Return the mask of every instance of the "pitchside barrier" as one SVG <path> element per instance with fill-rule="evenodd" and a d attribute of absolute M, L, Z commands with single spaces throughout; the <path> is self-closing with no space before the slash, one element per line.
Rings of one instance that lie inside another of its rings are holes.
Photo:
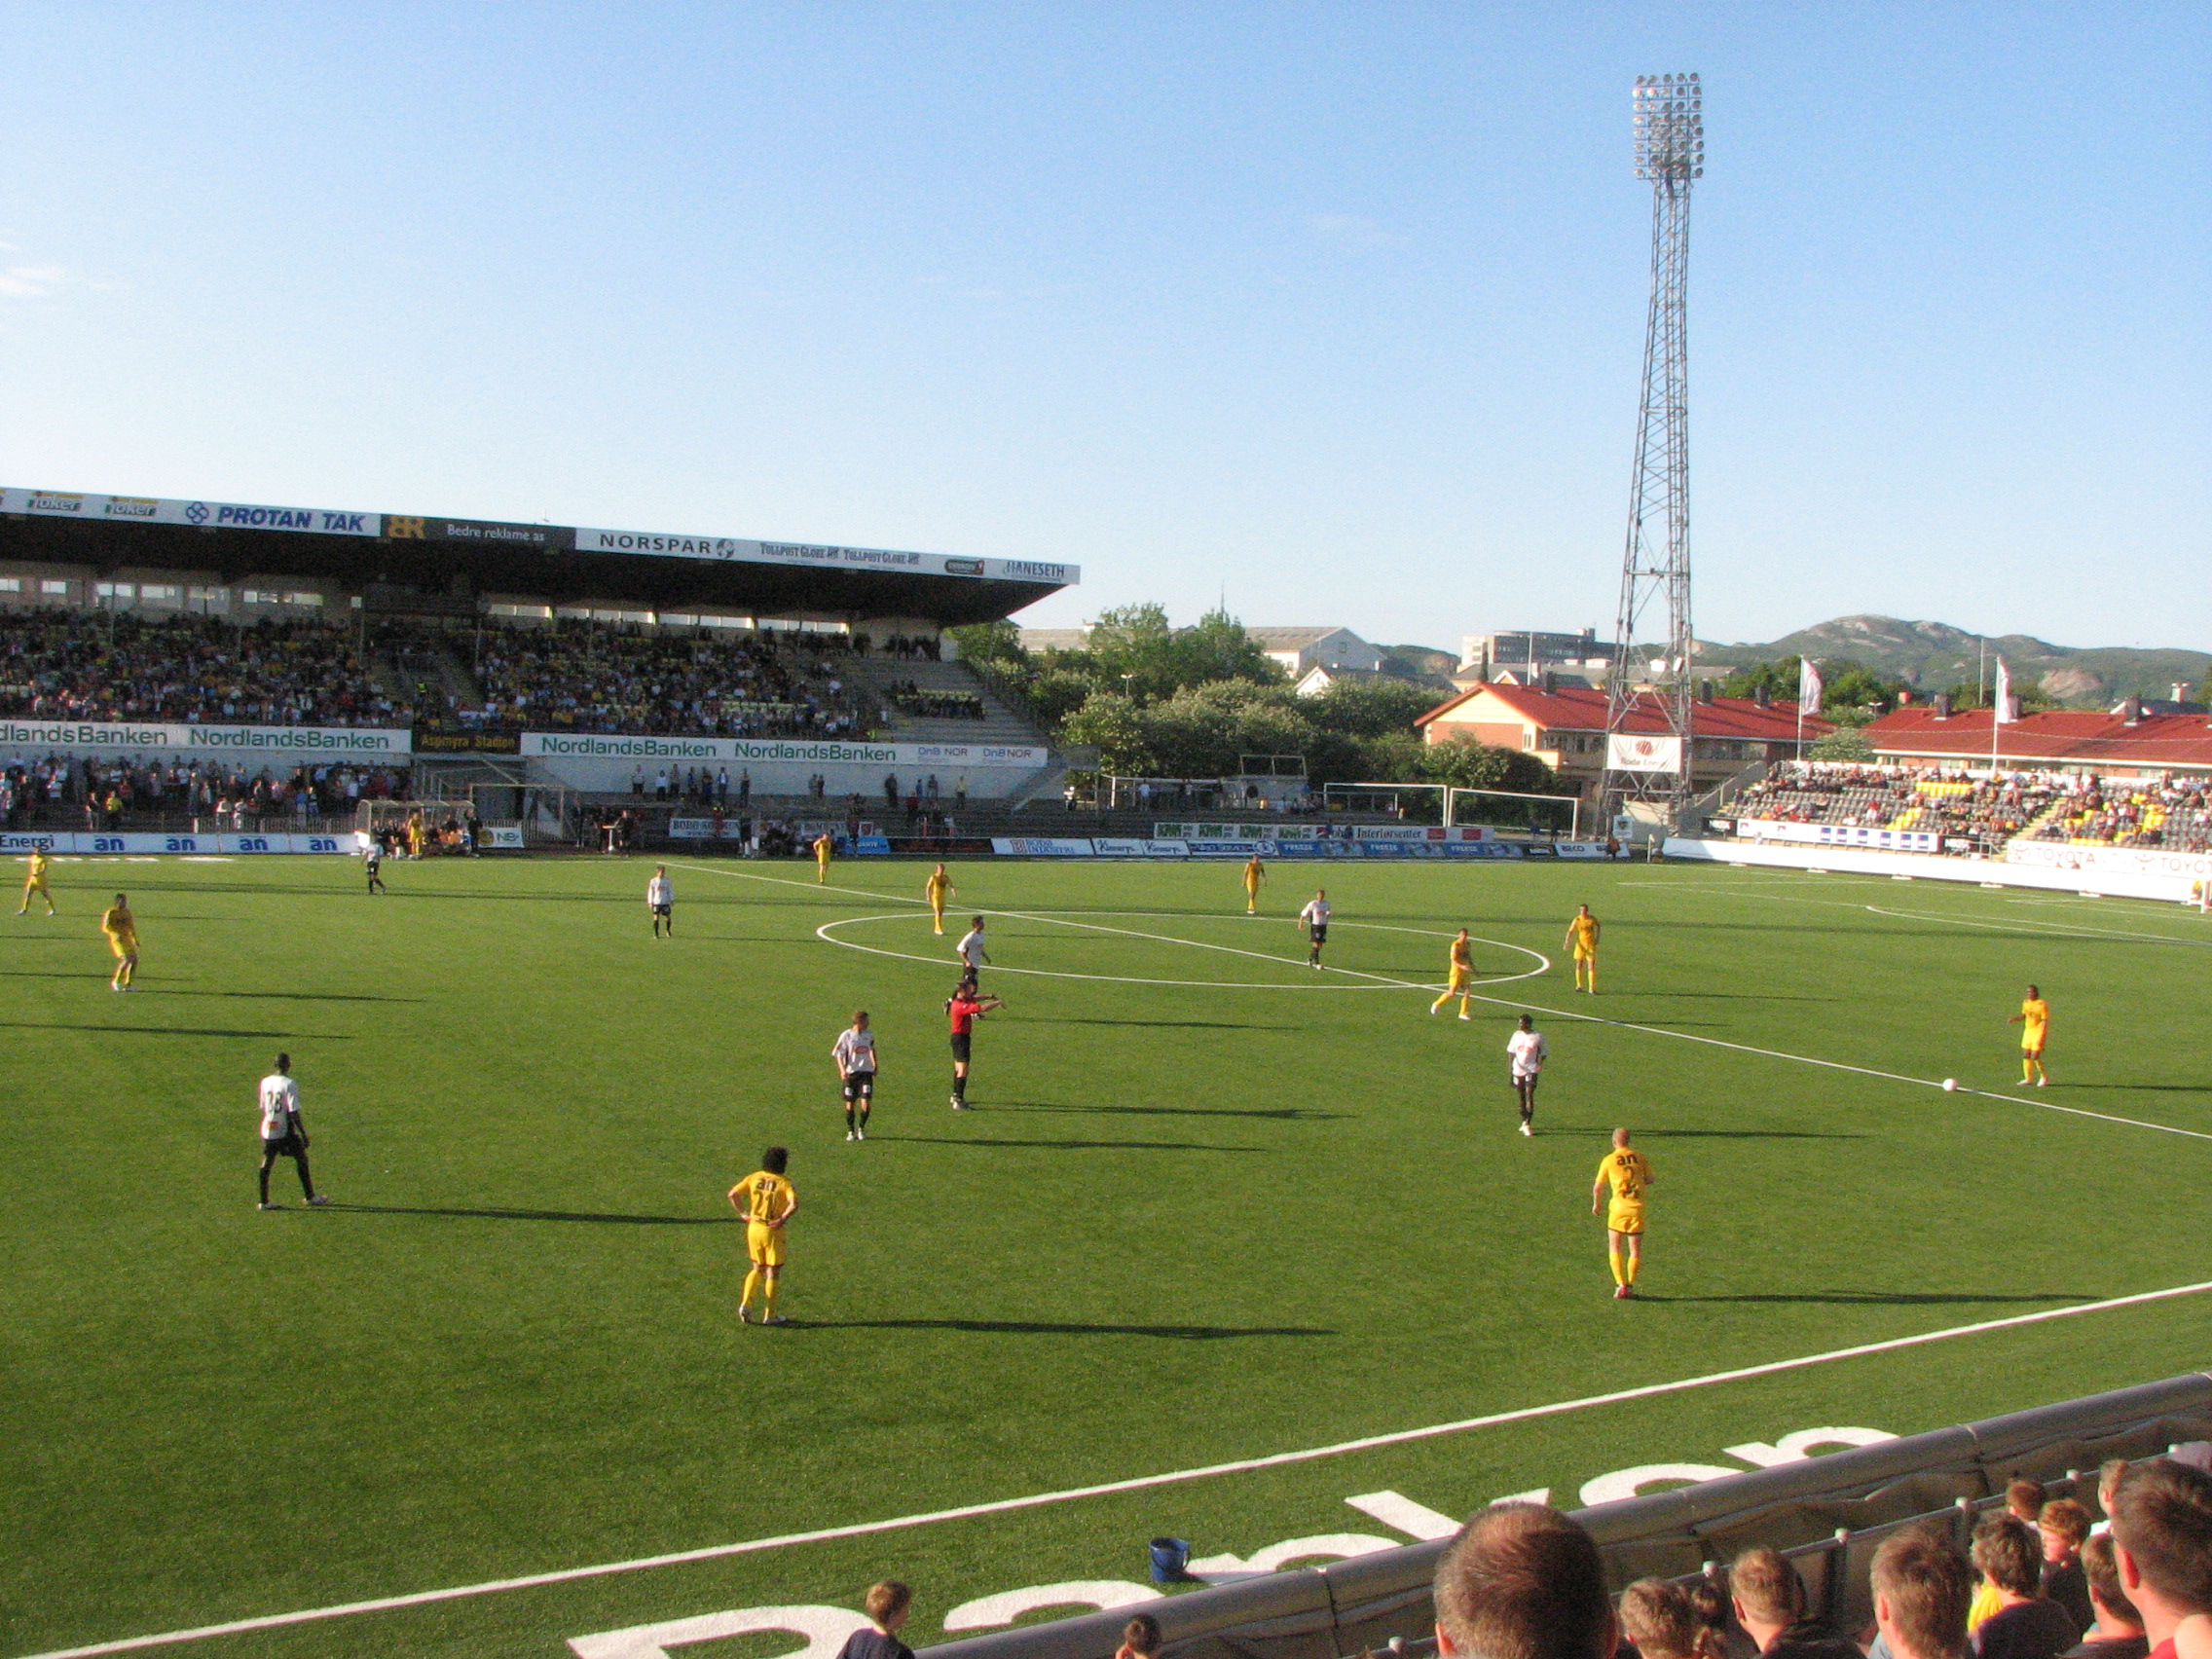
<path fill-rule="evenodd" d="M 1765 1468 L 1572 1512 L 1597 1538 L 1614 1591 L 1644 1576 L 1685 1578 L 1761 1543 L 1784 1551 L 1806 1583 L 1810 1613 L 1848 1633 L 1871 1623 L 1868 1569 L 1874 1549 L 1891 1533 L 1917 1523 L 1943 1526 L 1962 1544 L 1978 1509 L 2001 1503 L 2007 1482 L 2028 1478 L 2044 1483 L 2046 1494 L 2093 1501 L 2097 1467 L 2106 1458 L 2157 1456 L 2179 1443 L 2212 1439 L 2212 1374 L 2193 1373 L 2168 1381 L 1808 1458 L 1820 1431 L 1802 1448 L 1771 1448 L 1788 1458 Z M 1418 1544 L 1253 1577 L 1142 1604 L 1164 1636 L 1163 1659 L 1331 1659 L 1432 1635 L 1432 1579 L 1449 1535 Z M 1000 1632 L 927 1647 L 928 1659 L 1105 1659 L 1116 1650 L 1129 1608 Z"/>
<path fill-rule="evenodd" d="M 1489 860 L 1511 859 L 1603 859 L 1607 856 L 1604 842 L 1525 841 L 1474 837 L 1468 829 L 1446 830 L 1385 827 L 1386 833 L 1361 830 L 1356 837 L 1289 836 L 1274 828 L 1241 827 L 1253 832 L 1197 838 L 1161 834 L 1150 838 L 993 836 L 990 847 L 999 856 L 1037 858 L 1180 859 L 1245 859 L 1254 856 L 1274 860 L 1418 859 Z M 1202 828 L 1228 830 L 1240 827 L 1211 826 Z"/>
<path fill-rule="evenodd" d="M 350 830 L 319 832 L 175 833 L 54 831 L 0 831 L 0 853 L 26 853 L 38 848 L 55 854 L 144 856 L 154 855 L 227 856 L 261 854 L 354 854 L 357 850 L 355 831 Z"/>
<path fill-rule="evenodd" d="M 1763 867 L 1858 873 L 2193 903 L 2198 885 L 2212 879 L 2212 855 L 2131 848 L 2075 846 L 2067 843 L 2011 841 L 2001 860 L 1927 852 L 1888 851 L 1848 846 L 1669 836 L 1663 848 L 1668 858 Z"/>

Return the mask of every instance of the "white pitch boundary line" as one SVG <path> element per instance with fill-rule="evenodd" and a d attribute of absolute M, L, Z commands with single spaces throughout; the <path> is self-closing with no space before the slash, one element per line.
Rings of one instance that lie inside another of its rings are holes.
<path fill-rule="evenodd" d="M 1548 1015 L 1653 1035 L 1796 1063 L 1940 1090 L 1940 1082 L 1841 1062 L 1569 1010 L 1552 1008 L 1516 999 L 1502 999 L 1471 991 L 1463 994 L 1492 1006 L 1521 1009 Z M 1956 1092 L 2114 1124 L 2212 1142 L 2212 1132 L 2197 1131 L 2158 1123 L 2103 1113 L 1998 1090 L 1970 1088 L 1962 1085 Z M 1161 941 L 1256 955 L 1232 946 L 1210 944 L 1132 930 L 1101 929 Z M 1326 967 L 1326 971 L 1419 989 L 1434 987 L 1364 971 Z M 722 873 L 820 890 L 821 884 L 759 876 L 742 870 Z M 984 911 L 1021 919 L 1052 920 L 1045 915 L 1012 911 Z M 1871 906 L 1853 904 L 1845 907 L 1864 909 Z M 713 866 L 683 866 L 711 870 Z M 1797 901 L 1816 903 L 1838 902 Z M 1290 959 L 1268 957 L 1276 962 Z"/>
<path fill-rule="evenodd" d="M 905 1530 L 947 1521 L 970 1519 L 1289 1465 L 1742 1381 L 2006 1329 L 2166 1301 L 2212 1291 L 2212 1279 L 2174 1287 L 1909 1335 L 1687 1378 L 1353 1439 L 1335 1444 L 862 1523 L 296 1611 L 25 1655 L 21 1659 L 83 1659 L 376 1612 L 381 1612 Z"/>

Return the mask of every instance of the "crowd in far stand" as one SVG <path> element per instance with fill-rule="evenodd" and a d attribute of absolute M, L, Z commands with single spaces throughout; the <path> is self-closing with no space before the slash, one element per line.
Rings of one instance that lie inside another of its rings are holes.
<path fill-rule="evenodd" d="M 348 820 L 361 800 L 404 797 L 409 777 L 406 769 L 332 763 L 248 769 L 223 760 L 163 760 L 132 756 L 104 759 L 50 755 L 42 758 L 16 756 L 0 767 L 0 822 L 10 830 L 78 827 L 96 831 L 195 821 L 218 830 L 257 830 L 286 821 Z"/>
<path fill-rule="evenodd" d="M 2021 831 L 2076 781 L 2062 774 L 2015 773 L 1976 778 L 1966 773 L 1817 762 L 1789 762 L 1739 793 L 1729 804 L 1739 820 L 1827 825 L 1934 832 L 1973 842 L 1977 850 L 1993 848 Z"/>
<path fill-rule="evenodd" d="M 780 649 L 765 637 L 646 634 L 597 622 L 564 621 L 544 630 L 488 630 L 476 672 L 485 696 L 480 709 L 458 711 L 468 723 L 583 731 L 736 736 L 837 736 L 865 734 L 863 707 L 828 660 L 805 647 L 828 636 L 793 636 L 794 649 Z"/>
<path fill-rule="evenodd" d="M 2204 780 L 2179 780 L 2167 777 L 2154 781 L 2077 779 L 2064 807 L 2037 830 L 2037 839 L 2145 847 L 2194 853 L 2212 848 L 2212 794 Z"/>
<path fill-rule="evenodd" d="M 374 684 L 349 627 L 315 620 L 235 624 L 218 618 L 192 616 L 148 619 L 128 612 L 0 611 L 0 715 L 38 719 L 387 727 L 411 722 L 413 711 L 387 698 Z"/>

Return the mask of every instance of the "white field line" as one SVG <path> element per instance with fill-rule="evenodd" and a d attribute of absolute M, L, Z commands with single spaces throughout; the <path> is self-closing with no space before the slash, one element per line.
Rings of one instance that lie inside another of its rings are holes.
<path fill-rule="evenodd" d="M 1543 1014 L 1552 1017 L 1595 1024 L 1917 1087 L 1941 1090 L 1941 1082 L 1866 1067 L 1579 1012 L 1470 992 L 1470 999 L 1494 1006 Z M 1959 1087 L 1955 1092 L 2190 1138 L 2212 1141 L 2212 1133 L 2059 1104 L 2025 1094 Z M 1252 955 L 1266 954 L 1132 930 L 1100 928 L 1105 931 L 1160 941 Z M 1325 971 L 1418 989 L 1434 988 L 1383 975 L 1325 966 Z M 728 871 L 746 878 L 819 889 L 819 884 Z M 1041 914 L 1014 911 L 985 911 L 1017 918 L 1048 921 L 1055 919 Z M 1794 902 L 1815 903 L 1837 903 L 1807 900 Z M 1864 909 L 1872 907 L 1851 903 L 1850 908 Z M 1268 957 L 1278 962 L 1292 959 Z M 707 869 L 713 866 L 684 866 Z"/>
<path fill-rule="evenodd" d="M 21 1659 L 83 1659 L 376 1612 L 382 1612 L 910 1529 L 938 1523 L 981 1517 L 1295 1464 L 1768 1376 L 1986 1333 L 2166 1301 L 2212 1291 L 2210 1280 L 1862 1344 L 1681 1379 L 1353 1439 L 1336 1444 L 879 1520 L 283 1613 L 32 1654 Z"/>

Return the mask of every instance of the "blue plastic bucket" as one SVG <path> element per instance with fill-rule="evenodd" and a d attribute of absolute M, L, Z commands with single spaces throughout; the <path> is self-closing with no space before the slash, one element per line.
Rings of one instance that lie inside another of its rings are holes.
<path fill-rule="evenodd" d="M 1154 1583 L 1174 1583 L 1186 1578 L 1190 1553 L 1188 1541 L 1171 1537 L 1155 1537 L 1150 1542 L 1151 1578 Z"/>

